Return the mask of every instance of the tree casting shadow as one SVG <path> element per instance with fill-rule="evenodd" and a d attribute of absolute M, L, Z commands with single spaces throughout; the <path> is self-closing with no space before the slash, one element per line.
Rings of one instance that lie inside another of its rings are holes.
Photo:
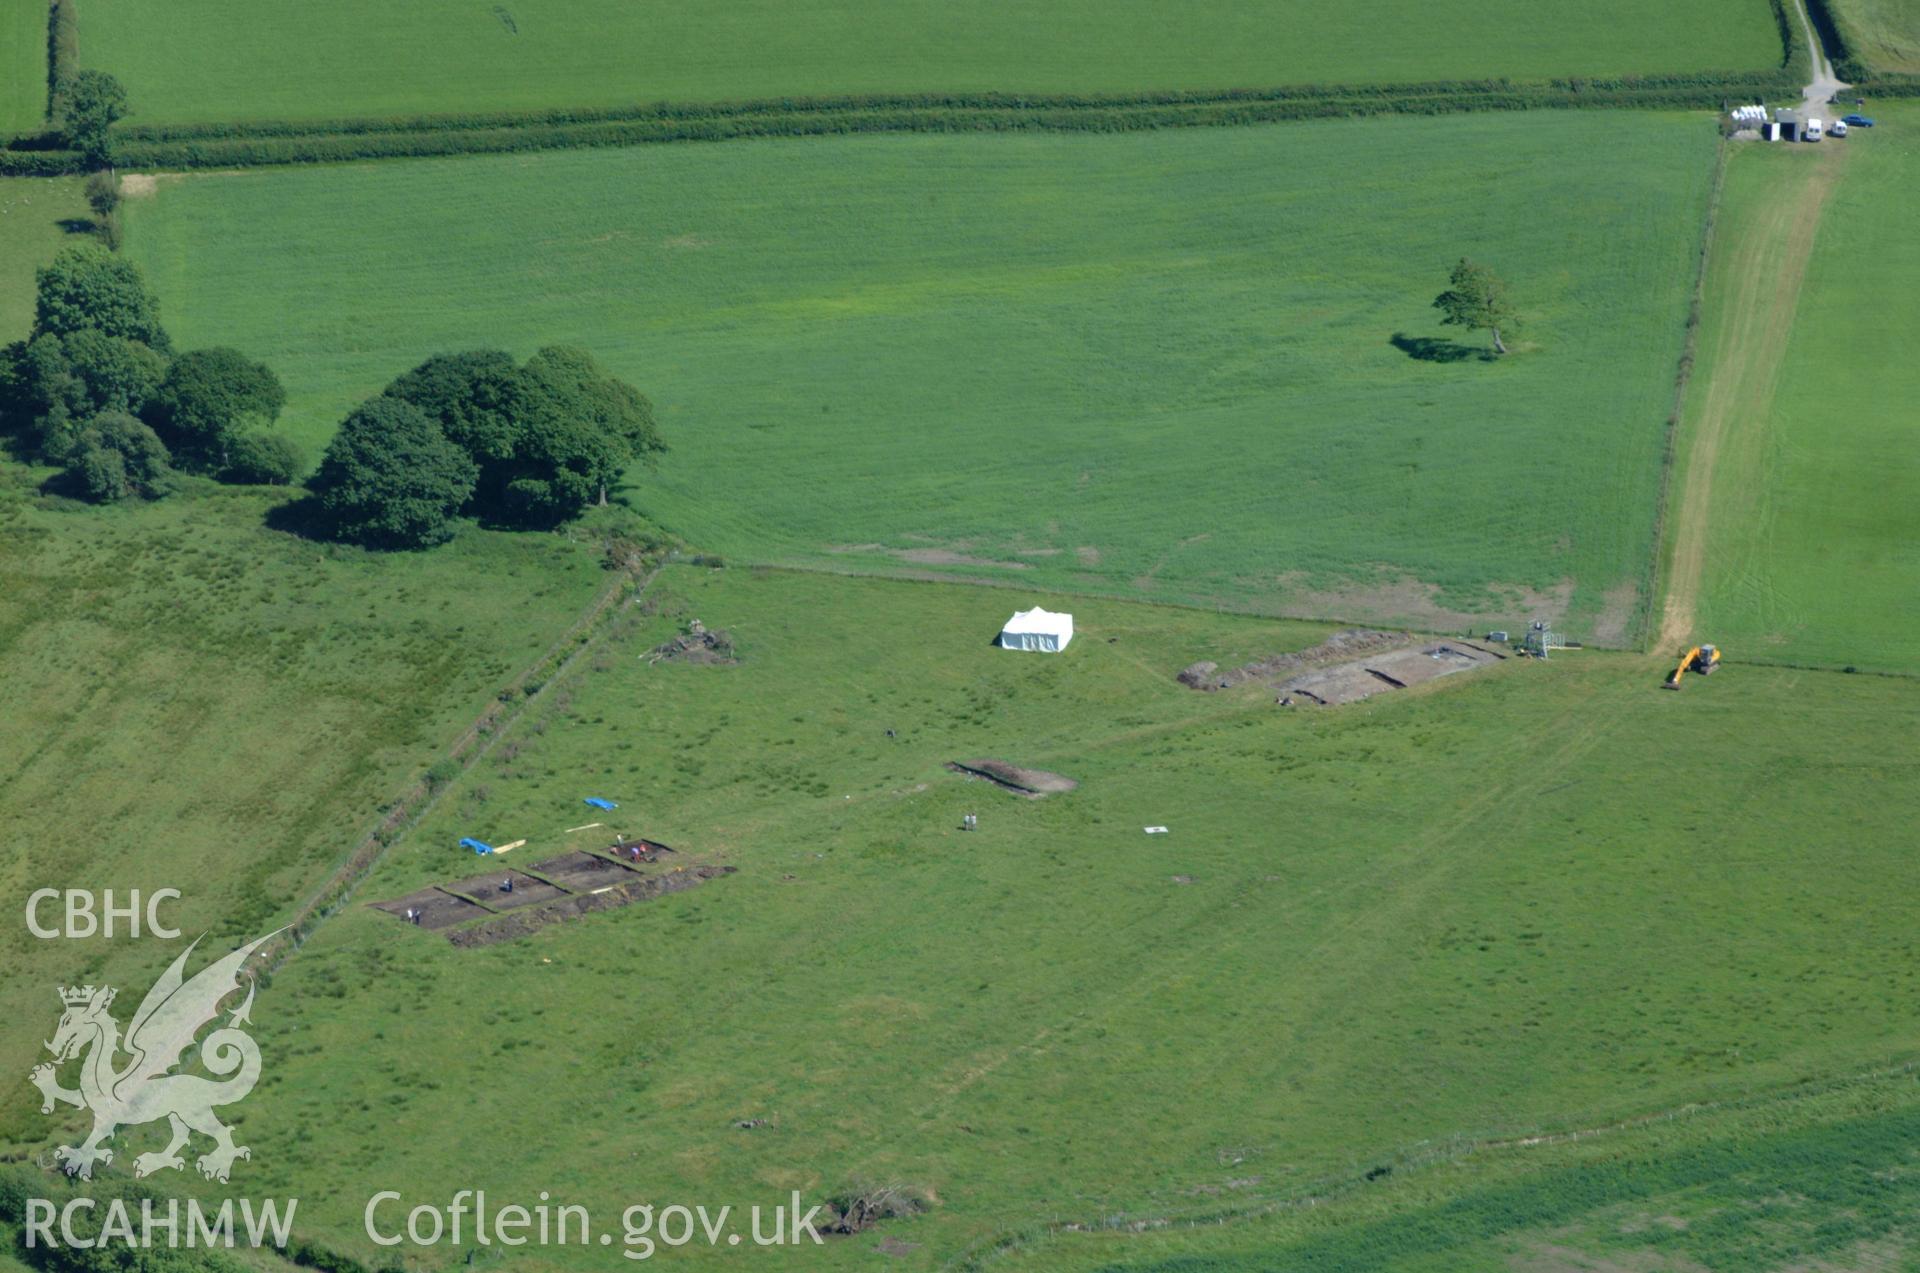
<path fill-rule="evenodd" d="M 1495 360 L 1495 355 L 1490 351 L 1482 348 L 1464 345 L 1444 338 L 1411 336 L 1397 331 L 1390 339 L 1390 344 L 1415 360 L 1438 363 L 1453 363 L 1472 360 L 1490 362 Z"/>

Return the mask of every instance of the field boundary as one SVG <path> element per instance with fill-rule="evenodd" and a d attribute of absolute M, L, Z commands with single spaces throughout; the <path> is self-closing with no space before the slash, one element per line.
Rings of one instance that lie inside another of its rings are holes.
<path fill-rule="evenodd" d="M 545 690 L 563 677 L 594 644 L 623 600 L 641 595 L 659 573 L 660 564 L 653 564 L 642 574 L 622 569 L 558 638 L 530 664 L 446 747 L 441 764 L 451 760 L 456 772 L 443 778 L 432 772 L 421 777 L 389 803 L 375 825 L 360 839 L 345 860 L 301 904 L 278 938 L 260 951 L 260 966 L 267 977 L 293 954 L 322 922 L 345 907 L 357 886 L 380 864 L 388 850 L 434 806 L 456 778 L 474 765 Z"/>
<path fill-rule="evenodd" d="M 1662 461 L 1650 554 L 1645 573 L 1644 599 L 1637 622 L 1639 633 L 1635 643 L 1642 652 L 1651 652 L 1656 640 L 1655 617 L 1664 607 L 1663 589 L 1667 584 L 1669 552 L 1667 537 L 1674 473 L 1677 464 L 1679 439 L 1687 396 L 1696 362 L 1707 278 L 1729 156 L 1729 143 L 1723 136 L 1717 147 L 1677 375 L 1673 402 L 1664 433 Z"/>
<path fill-rule="evenodd" d="M 1846 152 L 1816 155 L 1803 187 L 1776 194 L 1769 219 L 1743 241 L 1731 245 L 1736 290 L 1708 356 L 1712 361 L 1708 382 L 1685 440 L 1684 472 L 1679 490 L 1666 510 L 1663 550 L 1665 574 L 1656 643 L 1672 651 L 1691 639 L 1704 575 L 1716 474 L 1724 439 L 1748 406 L 1740 396 L 1762 388 L 1771 400 L 1770 381 L 1784 355 L 1822 216 Z"/>
<path fill-rule="evenodd" d="M 1498 79 L 1379 85 L 1305 85 L 1274 88 L 1128 95 L 939 94 L 771 99 L 714 104 L 657 103 L 618 108 L 174 125 L 120 125 L 114 130 L 118 165 L 138 169 L 222 168 L 752 138 L 899 132 L 1123 132 L 1397 114 L 1435 115 L 1487 110 L 1634 108 L 1718 109 L 1730 102 L 1799 92 L 1801 51 L 1774 69 L 1746 72 L 1521 80 Z M 79 156 L 47 135 L 15 139 L 0 155 L 0 175 L 56 175 L 77 170 Z"/>
<path fill-rule="evenodd" d="M 1901 97 L 1920 96 L 1920 74 L 1885 71 L 1875 68 L 1863 51 L 1866 45 L 1844 12 L 1830 0 L 1804 0 L 1810 22 L 1824 48 L 1835 75 L 1849 83 L 1857 93 Z"/>

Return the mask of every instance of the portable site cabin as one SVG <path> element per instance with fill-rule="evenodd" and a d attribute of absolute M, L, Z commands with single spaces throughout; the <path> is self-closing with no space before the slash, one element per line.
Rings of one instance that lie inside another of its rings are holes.
<path fill-rule="evenodd" d="M 1818 142 L 1822 137 L 1824 126 L 1822 119 L 1808 111 L 1784 109 L 1777 112 L 1776 121 L 1782 139 L 1792 142 Z"/>
<path fill-rule="evenodd" d="M 1017 612 L 1004 624 L 997 641 L 1001 648 L 1045 652 L 1060 652 L 1066 648 L 1073 636 L 1073 618 L 1071 614 L 1050 612 L 1042 608 L 1036 607 L 1030 610 Z"/>

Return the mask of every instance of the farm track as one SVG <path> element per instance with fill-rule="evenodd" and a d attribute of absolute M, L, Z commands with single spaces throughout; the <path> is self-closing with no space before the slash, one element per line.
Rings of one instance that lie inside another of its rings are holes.
<path fill-rule="evenodd" d="M 1804 169 L 1778 188 L 1773 204 L 1763 216 L 1742 226 L 1724 226 L 1709 269 L 1737 279 L 1704 356 L 1705 390 L 1699 394 L 1682 483 L 1672 514 L 1672 549 L 1657 645 L 1662 655 L 1691 641 L 1711 531 L 1715 481 L 1727 453 L 1764 443 L 1753 431 L 1764 426 L 1788 351 L 1800 293 L 1826 204 L 1845 166 L 1845 151 L 1825 146 L 1804 160 Z"/>

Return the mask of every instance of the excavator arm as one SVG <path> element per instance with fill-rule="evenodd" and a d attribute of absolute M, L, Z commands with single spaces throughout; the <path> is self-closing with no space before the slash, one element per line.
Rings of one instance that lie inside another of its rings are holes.
<path fill-rule="evenodd" d="M 1700 647 L 1696 646 L 1689 649 L 1682 656 L 1678 664 L 1665 683 L 1665 687 L 1670 689 L 1679 690 L 1682 686 L 1685 674 L 1692 666 L 1701 653 Z"/>

